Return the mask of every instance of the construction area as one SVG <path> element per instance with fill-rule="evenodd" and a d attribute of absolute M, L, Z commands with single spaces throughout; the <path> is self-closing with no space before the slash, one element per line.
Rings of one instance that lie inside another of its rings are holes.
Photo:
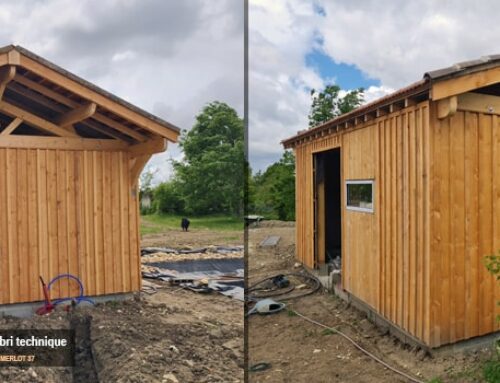
<path fill-rule="evenodd" d="M 181 130 L 168 122 L 141 109 L 20 46 L 8 45 L 0 49 L 0 229 L 0 331 L 66 329 L 74 330 L 76 344 L 73 368 L 1 366 L 0 377 L 1 382 L 221 382 L 240 382 L 243 378 L 243 231 L 219 233 L 193 227 L 190 233 L 172 229 L 141 239 L 140 228 L 138 177 L 153 154 L 165 151 L 168 143 L 176 143 Z"/>
<path fill-rule="evenodd" d="M 253 286 L 269 276 L 285 275 L 291 284 L 287 287 L 265 286 L 261 283 L 253 293 L 271 296 L 274 301 L 287 304 L 284 309 L 274 314 L 249 316 L 249 382 L 364 382 L 368 383 L 405 382 L 482 382 L 482 369 L 493 354 L 491 344 L 484 346 L 465 347 L 460 350 L 451 349 L 430 353 L 421 347 L 404 344 L 397 337 L 390 335 L 387 327 L 377 326 L 370 321 L 364 313 L 322 287 L 312 294 L 305 294 L 315 284 L 296 279 L 295 275 L 303 273 L 310 275 L 296 259 L 295 248 L 295 225 L 289 222 L 263 221 L 249 229 L 248 274 L 251 298 Z M 270 237 L 279 237 L 276 245 L 267 247 L 263 241 Z M 400 373 L 394 371 L 377 361 L 373 357 L 377 358 Z M 336 333 L 336 329 L 349 338 L 355 343 Z M 354 343 L 370 354 L 372 358 L 358 348 Z"/>
<path fill-rule="evenodd" d="M 25 368 L 1 368 L 0 381 L 5 382 L 139 382 L 243 382 L 243 302 L 216 292 L 198 293 L 182 286 L 155 279 L 143 279 L 143 291 L 130 300 L 99 303 L 94 307 L 80 305 L 68 312 L 58 309 L 48 315 L 26 318 L 0 317 L 0 329 L 53 329 L 70 328 L 75 330 L 77 349 L 75 368 L 51 368 L 47 367 Z M 142 243 L 146 244 L 148 248 L 157 247 L 179 248 L 191 254 L 171 254 L 169 259 L 181 260 L 187 264 L 204 259 L 212 259 L 209 252 L 200 254 L 192 251 L 212 243 L 229 248 L 236 248 L 235 243 L 243 243 L 243 232 L 211 232 L 207 230 L 195 229 L 184 233 L 179 230 L 144 236 Z M 166 254 L 143 256 L 143 272 L 151 271 L 151 260 L 165 258 Z M 243 259 L 243 252 L 231 251 L 224 256 L 212 254 L 219 259 Z"/>

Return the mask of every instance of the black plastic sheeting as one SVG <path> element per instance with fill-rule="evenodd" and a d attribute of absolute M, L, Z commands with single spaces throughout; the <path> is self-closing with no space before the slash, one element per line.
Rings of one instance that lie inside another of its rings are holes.
<path fill-rule="evenodd" d="M 151 273 L 143 272 L 142 275 L 145 278 L 157 279 L 167 281 L 178 279 L 200 279 L 205 278 L 209 279 L 208 288 L 220 293 L 242 301 L 244 300 L 244 262 L 243 258 L 231 258 L 229 259 L 210 259 L 190 260 L 171 262 L 157 262 L 147 264 L 159 269 L 159 273 Z M 242 279 L 227 280 L 217 278 L 222 276 L 226 277 L 231 276 Z"/>
<path fill-rule="evenodd" d="M 206 247 L 194 249 L 178 249 L 159 247 L 146 247 L 141 249 L 141 256 L 158 253 L 177 254 L 185 254 L 206 253 L 209 249 Z M 226 254 L 234 252 L 242 252 L 244 248 L 243 246 L 217 246 L 210 249 L 210 251 L 221 254 Z"/>

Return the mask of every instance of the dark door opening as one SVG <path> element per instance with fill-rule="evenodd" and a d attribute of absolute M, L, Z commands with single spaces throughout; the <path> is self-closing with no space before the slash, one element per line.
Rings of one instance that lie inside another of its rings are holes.
<path fill-rule="evenodd" d="M 315 264 L 317 268 L 327 264 L 329 270 L 334 269 L 340 269 L 342 236 L 341 225 L 341 148 L 334 149 L 314 154 L 314 189 L 315 251 Z"/>

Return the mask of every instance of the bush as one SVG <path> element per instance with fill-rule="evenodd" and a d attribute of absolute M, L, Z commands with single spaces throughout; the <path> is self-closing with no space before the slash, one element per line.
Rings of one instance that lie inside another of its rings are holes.
<path fill-rule="evenodd" d="M 184 210 L 184 201 L 180 192 L 179 187 L 175 181 L 170 181 L 159 184 L 154 190 L 153 195 L 153 204 L 155 212 L 159 214 L 182 214 Z"/>

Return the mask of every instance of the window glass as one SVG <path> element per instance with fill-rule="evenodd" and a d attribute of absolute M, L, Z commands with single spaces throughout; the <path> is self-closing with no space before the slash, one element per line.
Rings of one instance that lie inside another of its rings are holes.
<path fill-rule="evenodd" d="M 347 208 L 352 210 L 356 210 L 373 212 L 373 181 L 346 181 Z"/>

